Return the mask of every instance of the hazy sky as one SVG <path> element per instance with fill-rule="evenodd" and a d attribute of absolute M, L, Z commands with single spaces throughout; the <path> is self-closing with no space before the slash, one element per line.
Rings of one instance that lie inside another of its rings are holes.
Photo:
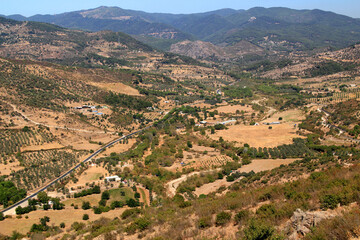
<path fill-rule="evenodd" d="M 53 14 L 84 9 L 95 8 L 101 6 L 116 6 L 127 9 L 140 10 L 150 12 L 175 13 L 190 13 L 210 11 L 223 8 L 246 9 L 257 6 L 268 7 L 287 7 L 297 9 L 319 9 L 331 11 L 353 17 L 360 18 L 360 0 L 60 0 L 0 0 L 1 5 L 0 10 L 0 14 L 8 15 L 13 14 L 21 14 L 25 16 L 29 16 L 37 14 Z"/>

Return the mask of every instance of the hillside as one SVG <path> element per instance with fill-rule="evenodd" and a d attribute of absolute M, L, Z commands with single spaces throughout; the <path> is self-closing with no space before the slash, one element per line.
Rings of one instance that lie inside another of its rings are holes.
<path fill-rule="evenodd" d="M 33 22 L 22 22 L 0 18 L 0 27 L 1 31 L 0 44 L 1 48 L 0 53 L 2 57 L 43 60 L 61 63 L 74 64 L 83 64 L 107 62 L 110 64 L 121 65 L 125 65 L 130 64 L 124 59 L 124 55 L 133 51 L 152 52 L 152 48 L 140 42 L 125 34 L 105 31 L 95 33 L 73 30 L 69 30 L 52 24 Z"/>
<path fill-rule="evenodd" d="M 356 44 L 358 20 L 319 10 L 293 10 L 285 8 L 255 8 L 248 10 L 221 9 L 216 11 L 194 14 L 159 14 L 105 7 L 55 15 L 38 15 L 30 18 L 52 23 L 35 22 L 18 15 L 10 16 L 19 20 L 0 18 L 0 240 L 34 239 L 65 240 L 85 239 L 89 240 L 138 239 L 161 240 L 173 239 L 318 240 L 351 240 L 360 238 L 360 44 Z M 168 48 L 170 52 L 159 51 L 140 41 L 150 42 L 160 48 Z M 114 31 L 125 29 L 134 35 L 102 29 L 112 26 Z M 344 48 L 336 49 L 348 43 L 354 43 Z M 95 28 L 90 32 L 79 28 Z"/>
<path fill-rule="evenodd" d="M 171 45 L 170 52 L 176 53 L 194 58 L 203 59 L 211 59 L 215 61 L 223 60 L 227 60 L 241 57 L 245 55 L 263 55 L 265 50 L 249 42 L 245 41 L 241 41 L 232 46 L 223 47 L 215 45 L 209 42 L 197 41 L 185 41 L 177 43 Z"/>
<path fill-rule="evenodd" d="M 254 8 L 247 10 L 224 9 L 205 13 L 187 14 L 171 14 L 149 13 L 122 9 L 117 7 L 99 7 L 99 8 L 55 15 L 37 15 L 27 18 L 17 15 L 7 17 L 19 20 L 28 20 L 52 23 L 65 27 L 95 31 L 108 30 L 119 31 L 134 35 L 151 37 L 163 39 L 170 39 L 178 41 L 195 39 L 212 42 L 214 44 L 221 44 L 232 45 L 240 41 L 245 40 L 268 49 L 281 50 L 309 50 L 331 46 L 338 48 L 345 47 L 356 42 L 360 39 L 360 20 L 329 12 L 318 10 L 296 10 L 285 8 Z M 154 42 L 148 39 L 148 43 Z"/>

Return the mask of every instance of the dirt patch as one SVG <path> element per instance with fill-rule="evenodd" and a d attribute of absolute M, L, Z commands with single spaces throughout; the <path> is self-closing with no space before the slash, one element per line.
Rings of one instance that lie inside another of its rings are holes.
<path fill-rule="evenodd" d="M 262 125 L 254 126 L 238 125 L 228 126 L 227 130 L 216 131 L 216 133 L 209 136 L 215 140 L 218 140 L 221 136 L 224 140 L 231 141 L 229 142 L 235 141 L 239 146 L 243 146 L 246 142 L 252 147 L 266 147 L 270 148 L 285 144 L 290 144 L 293 142 L 293 138 L 297 138 L 302 137 L 296 134 L 296 129 L 292 123 L 285 123 L 277 125 L 271 125 L 272 129 L 269 129 L 269 126 L 261 124 Z"/>
<path fill-rule="evenodd" d="M 87 82 L 91 85 L 107 90 L 122 94 L 134 96 L 142 96 L 137 89 L 131 87 L 122 83 L 118 82 L 114 83 L 98 82 Z"/>
<path fill-rule="evenodd" d="M 43 150 L 60 149 L 65 147 L 61 144 L 57 142 L 53 142 L 51 143 L 46 143 L 42 145 L 27 146 L 22 148 L 21 147 L 21 152 L 28 151 L 39 151 Z"/>
<path fill-rule="evenodd" d="M 254 111 L 250 106 L 232 105 L 234 106 L 229 105 L 227 106 L 218 107 L 216 110 L 218 110 L 219 113 L 236 113 L 238 110 L 241 114 L 241 112 L 250 113 L 254 112 Z"/>
<path fill-rule="evenodd" d="M 6 164 L 6 165 L 1 163 L 0 166 L 0 175 L 11 175 L 9 174 L 13 171 L 18 171 L 22 169 L 24 169 L 24 167 L 21 167 L 18 162 L 14 162 L 10 163 Z"/>

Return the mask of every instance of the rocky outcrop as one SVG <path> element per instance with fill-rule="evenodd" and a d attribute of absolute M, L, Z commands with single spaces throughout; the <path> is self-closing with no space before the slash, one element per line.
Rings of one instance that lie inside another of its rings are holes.
<path fill-rule="evenodd" d="M 289 230 L 290 234 L 288 238 L 290 240 L 295 240 L 303 238 L 303 237 L 311 231 L 311 228 L 315 226 L 320 222 L 325 219 L 327 219 L 332 218 L 336 216 L 336 214 L 326 211 L 305 212 L 300 209 L 297 209 L 289 221 L 287 225 L 287 227 Z"/>

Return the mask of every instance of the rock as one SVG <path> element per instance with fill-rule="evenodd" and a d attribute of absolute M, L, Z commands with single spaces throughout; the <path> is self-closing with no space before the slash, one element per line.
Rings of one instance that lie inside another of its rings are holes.
<path fill-rule="evenodd" d="M 335 217 L 335 215 L 329 212 L 325 211 L 305 212 L 300 209 L 297 209 L 289 221 L 288 226 L 290 234 L 288 239 L 293 240 L 301 239 L 303 237 L 311 231 L 311 228 L 315 226 L 321 222 L 322 220 L 331 218 Z"/>

